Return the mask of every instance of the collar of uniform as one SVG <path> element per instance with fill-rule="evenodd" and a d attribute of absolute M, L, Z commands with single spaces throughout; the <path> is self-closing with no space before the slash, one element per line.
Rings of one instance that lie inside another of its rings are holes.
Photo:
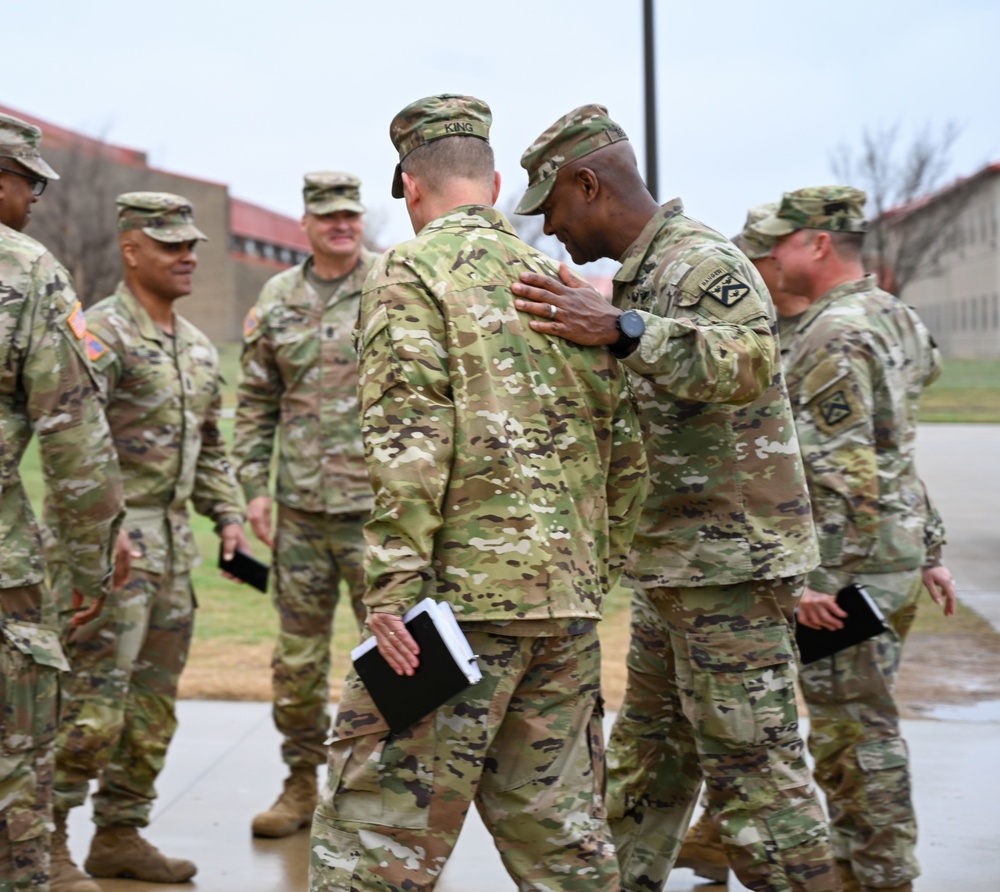
<path fill-rule="evenodd" d="M 660 210 L 650 218 L 640 234 L 624 253 L 620 259 L 621 267 L 614 277 L 613 282 L 627 283 L 633 281 L 638 275 L 651 246 L 660 230 L 666 226 L 673 218 L 683 213 L 683 204 L 681 198 L 676 198 L 661 206 Z"/>
<path fill-rule="evenodd" d="M 362 246 L 358 261 L 351 271 L 343 277 L 338 293 L 355 294 L 360 295 L 369 271 L 376 257 L 374 253 Z M 297 274 L 301 282 L 305 287 L 302 291 L 303 295 L 316 295 L 316 290 L 307 274 L 309 268 L 314 266 L 314 257 L 311 255 L 298 266 Z M 297 301 L 293 300 L 288 301 L 288 306 L 311 306 L 313 302 L 307 299 Z"/>
<path fill-rule="evenodd" d="M 120 282 L 115 294 L 120 298 L 133 319 L 143 339 L 155 341 L 162 345 L 169 337 L 152 319 L 145 307 L 141 304 L 124 282 Z M 175 337 L 176 335 L 176 323 L 175 325 Z"/>
<path fill-rule="evenodd" d="M 812 324 L 814 320 L 833 304 L 845 296 L 871 290 L 878 286 L 874 275 L 868 274 L 862 278 L 843 283 L 835 287 L 823 295 L 804 312 L 795 330 L 796 334 L 803 332 Z"/>
<path fill-rule="evenodd" d="M 516 236 L 516 232 L 503 213 L 491 206 L 475 205 L 469 205 L 455 208 L 425 225 L 419 234 L 423 235 L 436 231 L 460 229 L 491 229 L 500 231 Z"/>

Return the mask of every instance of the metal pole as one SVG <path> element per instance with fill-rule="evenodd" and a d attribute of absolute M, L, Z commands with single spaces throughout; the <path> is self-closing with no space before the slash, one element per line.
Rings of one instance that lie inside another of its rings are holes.
<path fill-rule="evenodd" d="M 655 59 L 654 44 L 653 0 L 643 0 L 643 37 L 644 59 L 645 113 L 646 184 L 649 191 L 658 202 L 658 175 L 657 152 Z"/>

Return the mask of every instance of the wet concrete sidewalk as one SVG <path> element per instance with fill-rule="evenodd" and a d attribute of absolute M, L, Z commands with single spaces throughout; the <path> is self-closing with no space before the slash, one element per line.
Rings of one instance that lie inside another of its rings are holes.
<path fill-rule="evenodd" d="M 100 880 L 105 892 L 152 892 L 156 889 L 204 890 L 208 892 L 304 892 L 307 886 L 308 834 L 305 830 L 286 840 L 254 840 L 250 833 L 251 816 L 271 804 L 285 772 L 279 757 L 279 738 L 271 723 L 269 704 L 196 701 L 179 703 L 180 727 L 159 785 L 160 794 L 147 835 L 166 854 L 193 859 L 200 869 L 193 883 L 176 886 L 161 886 L 122 880 Z M 919 853 L 924 873 L 917 886 L 919 892 L 996 892 L 1000 885 L 997 875 L 1000 850 L 1000 776 L 991 757 L 1000 751 L 1000 714 L 987 721 L 910 721 L 903 724 L 912 755 L 920 829 Z M 515 889 L 477 816 L 472 813 L 438 888 L 442 892 L 511 892 Z M 73 811 L 70 828 L 71 847 L 79 862 L 86 856 L 91 830 L 88 807 Z M 673 892 L 697 887 L 691 871 L 675 870 L 666 888 Z M 734 879 L 729 889 L 744 889 Z"/>
<path fill-rule="evenodd" d="M 126 881 L 100 881 L 105 892 L 152 892 L 157 889 L 204 890 L 208 892 L 304 892 L 307 884 L 308 836 L 306 830 L 287 840 L 253 840 L 249 828 L 252 815 L 271 805 L 285 772 L 279 757 L 279 738 L 271 723 L 269 704 L 186 701 L 179 705 L 180 726 L 159 785 L 159 797 L 147 835 L 168 854 L 193 859 L 200 868 L 194 883 L 170 887 Z M 916 883 L 917 892 L 996 892 L 1000 887 L 1000 776 L 996 766 L 1000 745 L 1000 703 L 982 703 L 974 707 L 937 709 L 934 720 L 906 721 L 902 726 L 910 747 L 920 829 L 918 851 L 924 874 Z M 945 519 L 949 534 L 946 561 L 956 575 L 962 600 L 1000 628 L 1000 477 L 994 468 L 1000 451 L 1000 425 L 922 425 L 918 437 L 918 467 Z M 477 816 L 472 813 L 438 887 L 441 892 L 511 892 L 514 888 Z M 91 833 L 88 808 L 73 811 L 70 845 L 79 862 L 85 857 Z M 722 889 L 718 886 L 700 886 L 690 871 L 675 870 L 666 890 Z M 729 890 L 744 889 L 731 878 Z"/>

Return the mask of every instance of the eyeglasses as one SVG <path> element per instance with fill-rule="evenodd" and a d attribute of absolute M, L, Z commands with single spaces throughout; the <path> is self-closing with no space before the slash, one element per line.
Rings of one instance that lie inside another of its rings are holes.
<path fill-rule="evenodd" d="M 10 173 L 21 177 L 28 180 L 31 184 L 31 191 L 34 197 L 38 197 L 42 195 L 48 183 L 47 178 L 30 174 L 0 166 L 0 171 Z"/>

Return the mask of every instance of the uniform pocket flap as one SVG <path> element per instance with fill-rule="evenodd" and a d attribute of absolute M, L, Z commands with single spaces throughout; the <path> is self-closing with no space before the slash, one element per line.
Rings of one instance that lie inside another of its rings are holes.
<path fill-rule="evenodd" d="M 706 634 L 691 634 L 688 638 L 691 663 L 701 669 L 716 672 L 738 672 L 791 662 L 793 655 L 789 631 L 784 626 L 734 631 L 723 631 Z"/>
<path fill-rule="evenodd" d="M 902 738 L 894 737 L 859 743 L 856 747 L 856 756 L 859 767 L 867 773 L 906 766 L 908 759 L 906 744 Z"/>
<path fill-rule="evenodd" d="M 378 334 L 389 325 L 388 312 L 384 304 L 379 304 L 375 310 L 367 320 L 361 332 L 358 347 L 359 356 L 365 350 L 374 338 Z"/>
<path fill-rule="evenodd" d="M 0 626 L 4 638 L 14 647 L 37 663 L 63 671 L 69 671 L 70 667 L 64 655 L 57 633 L 53 630 L 42 627 L 36 624 L 6 619 Z"/>

